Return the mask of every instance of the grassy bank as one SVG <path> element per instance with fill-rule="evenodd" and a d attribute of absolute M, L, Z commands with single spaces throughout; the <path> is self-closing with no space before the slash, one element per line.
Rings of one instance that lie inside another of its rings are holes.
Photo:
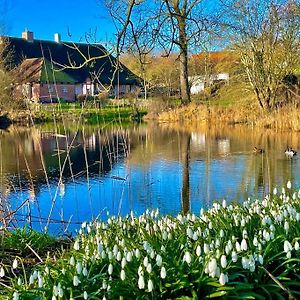
<path fill-rule="evenodd" d="M 68 121 L 76 122 L 80 121 L 81 123 L 92 124 L 120 122 L 130 122 L 140 120 L 147 112 L 143 109 L 138 109 L 135 107 L 121 106 L 96 107 L 93 105 L 86 105 L 82 107 L 79 103 L 74 104 L 42 104 L 32 105 L 29 110 L 9 112 L 8 115 L 13 123 L 24 124 L 40 123 Z"/>
<path fill-rule="evenodd" d="M 146 212 L 142 216 L 111 217 L 104 222 L 83 223 L 77 237 L 69 250 L 65 250 L 48 256 L 44 262 L 30 270 L 24 270 L 22 257 L 16 257 L 10 263 L 0 260 L 0 282 L 2 286 L 2 298 L 8 299 L 130 299 L 204 299 L 222 297 L 230 299 L 299 299 L 300 245 L 300 192 L 292 190 L 289 182 L 287 188 L 280 191 L 274 190 L 273 194 L 261 200 L 248 200 L 241 204 L 216 203 L 211 210 L 201 212 L 200 217 L 194 215 L 162 216 L 156 211 Z"/>

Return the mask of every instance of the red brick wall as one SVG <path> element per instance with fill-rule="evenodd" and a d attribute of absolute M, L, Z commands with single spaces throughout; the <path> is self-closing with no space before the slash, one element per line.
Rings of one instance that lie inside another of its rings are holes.
<path fill-rule="evenodd" d="M 47 102 L 51 102 L 51 98 L 54 99 L 60 98 L 69 101 L 75 101 L 75 85 L 73 84 L 40 84 L 40 92 L 39 97 L 40 101 Z"/>

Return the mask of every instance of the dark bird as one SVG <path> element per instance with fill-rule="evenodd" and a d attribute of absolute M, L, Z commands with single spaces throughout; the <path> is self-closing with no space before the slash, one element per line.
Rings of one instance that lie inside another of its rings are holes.
<path fill-rule="evenodd" d="M 297 153 L 298 152 L 294 150 L 290 147 L 286 147 L 288 148 L 285 150 L 285 155 L 289 158 L 293 158 Z"/>
<path fill-rule="evenodd" d="M 264 149 L 259 148 L 255 147 L 253 149 L 253 153 L 257 154 L 261 154 L 264 153 Z"/>

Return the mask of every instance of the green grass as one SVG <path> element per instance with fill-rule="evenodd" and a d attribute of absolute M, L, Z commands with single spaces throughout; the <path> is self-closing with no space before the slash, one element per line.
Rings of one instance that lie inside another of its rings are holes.
<path fill-rule="evenodd" d="M 84 123 L 89 124 L 109 123 L 116 122 L 131 122 L 135 120 L 139 120 L 146 114 L 146 110 L 141 110 L 137 111 L 131 107 L 115 107 L 93 108 L 89 106 L 81 108 L 79 104 L 61 104 L 55 105 L 45 105 L 40 106 L 40 110 L 34 112 L 34 117 L 35 121 L 46 122 L 52 122 L 54 119 L 58 121 L 67 120 L 77 121 L 80 120 Z"/>
<path fill-rule="evenodd" d="M 215 203 L 209 211 L 201 211 L 199 218 L 193 214 L 173 216 L 161 216 L 157 211 L 147 212 L 137 218 L 132 214 L 125 217 L 109 217 L 107 221 L 83 223 L 77 237 L 70 250 L 63 251 L 59 257 L 48 257 L 45 263 L 33 268 L 30 272 L 22 272 L 22 258 L 16 259 L 19 263 L 12 276 L 3 278 L 11 285 L 3 290 L 3 295 L 9 299 L 170 299 L 208 299 L 221 297 L 227 299 L 297 299 L 300 295 L 300 226 L 300 193 L 291 189 L 290 183 L 279 195 L 277 191 L 261 200 L 248 200 L 241 204 Z M 11 266 L 5 266 L 6 273 Z"/>

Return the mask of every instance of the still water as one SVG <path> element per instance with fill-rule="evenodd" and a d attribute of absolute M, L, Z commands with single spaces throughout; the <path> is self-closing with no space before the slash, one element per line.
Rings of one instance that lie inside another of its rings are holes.
<path fill-rule="evenodd" d="M 181 211 L 185 212 L 189 210 L 198 214 L 201 208 L 209 208 L 214 200 L 241 201 L 249 196 L 257 197 L 269 192 L 275 186 L 283 186 L 290 179 L 295 187 L 300 184 L 300 160 L 297 156 L 290 160 L 285 157 L 284 151 L 287 145 L 300 149 L 300 142 L 297 133 L 277 133 L 273 131 L 252 129 L 243 127 L 187 126 L 147 124 L 125 127 L 115 126 L 91 127 L 61 126 L 56 128 L 50 125 L 31 128 L 10 127 L 7 131 L 0 131 L 0 220 L 6 219 L 6 226 L 22 226 L 25 222 L 36 229 L 43 230 L 46 225 L 52 233 L 60 233 L 78 228 L 80 222 L 97 218 L 107 218 L 107 211 L 112 215 L 124 215 L 131 211 L 138 215 L 148 209 L 158 208 L 162 214 L 176 214 Z M 252 151 L 254 146 L 264 148 L 266 153 L 255 155 Z"/>

